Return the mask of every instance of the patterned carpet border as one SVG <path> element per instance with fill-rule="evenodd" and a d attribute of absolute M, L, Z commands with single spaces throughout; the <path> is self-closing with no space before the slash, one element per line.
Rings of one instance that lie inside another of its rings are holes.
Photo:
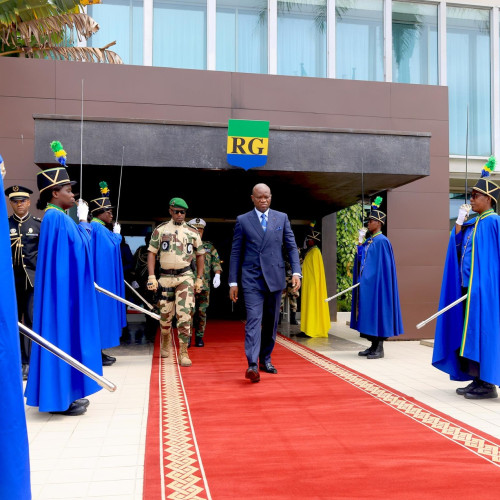
<path fill-rule="evenodd" d="M 161 459 L 163 466 L 162 488 L 165 493 L 163 498 L 178 500 L 211 500 L 208 485 L 206 481 L 191 419 L 187 400 L 179 370 L 178 360 L 175 352 L 168 358 L 159 358 L 161 365 L 160 395 L 161 399 L 161 413 L 160 417 L 161 427 Z"/>
<path fill-rule="evenodd" d="M 279 344 L 328 372 L 338 377 L 377 399 L 388 406 L 423 425 L 446 438 L 499 467 L 500 467 L 500 444 L 481 436 L 416 403 L 395 392 L 376 383 L 326 357 L 311 350 L 285 337 L 278 335 L 276 340 Z"/>

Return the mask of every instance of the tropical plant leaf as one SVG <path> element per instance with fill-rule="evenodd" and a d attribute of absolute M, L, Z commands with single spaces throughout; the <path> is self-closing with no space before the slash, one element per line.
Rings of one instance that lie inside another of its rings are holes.
<path fill-rule="evenodd" d="M 45 18 L 18 23 L 17 25 L 12 24 L 0 30 L 0 41 L 7 46 L 19 46 L 20 39 L 27 46 L 33 46 L 35 41 L 38 46 L 45 44 L 50 37 L 55 34 L 63 34 L 65 29 L 74 29 L 79 39 L 86 39 L 99 30 L 99 27 L 96 21 L 86 14 L 81 13 L 75 14 L 62 14 Z"/>
<path fill-rule="evenodd" d="M 20 49 L 19 52 L 24 53 L 27 58 L 49 58 L 59 60 L 85 62 L 93 62 L 115 64 L 123 64 L 122 59 L 114 52 L 103 48 L 85 47 L 41 47 L 37 48 L 30 48 Z"/>

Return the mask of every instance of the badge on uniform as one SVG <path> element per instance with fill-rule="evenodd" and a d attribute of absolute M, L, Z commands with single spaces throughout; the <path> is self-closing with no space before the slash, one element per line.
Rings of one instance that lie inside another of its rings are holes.
<path fill-rule="evenodd" d="M 187 253 L 189 254 L 193 253 L 193 244 L 189 243 L 187 246 Z"/>

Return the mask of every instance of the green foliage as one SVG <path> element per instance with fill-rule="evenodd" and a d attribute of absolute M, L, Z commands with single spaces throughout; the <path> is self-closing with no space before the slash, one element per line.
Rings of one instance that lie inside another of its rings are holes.
<path fill-rule="evenodd" d="M 357 204 L 346 208 L 337 212 L 337 291 L 339 292 L 352 286 L 353 273 L 352 272 L 354 260 L 356 253 L 358 237 L 358 231 L 362 225 L 362 220 L 361 216 L 362 212 L 361 204 Z M 348 292 L 337 299 L 338 311 L 350 311 L 351 307 L 352 292 Z"/>

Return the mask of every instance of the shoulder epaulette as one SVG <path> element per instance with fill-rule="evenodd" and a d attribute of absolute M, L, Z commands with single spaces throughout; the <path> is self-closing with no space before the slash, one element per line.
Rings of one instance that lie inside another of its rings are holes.
<path fill-rule="evenodd" d="M 185 221 L 185 225 L 190 229 L 198 233 L 197 228 L 193 226 L 186 222 Z"/>
<path fill-rule="evenodd" d="M 33 215 L 33 219 L 39 222 L 41 222 L 41 218 L 34 216 Z"/>
<path fill-rule="evenodd" d="M 153 232 L 158 229 L 167 224 L 168 224 L 169 221 L 166 221 L 156 226 L 153 230 Z"/>

